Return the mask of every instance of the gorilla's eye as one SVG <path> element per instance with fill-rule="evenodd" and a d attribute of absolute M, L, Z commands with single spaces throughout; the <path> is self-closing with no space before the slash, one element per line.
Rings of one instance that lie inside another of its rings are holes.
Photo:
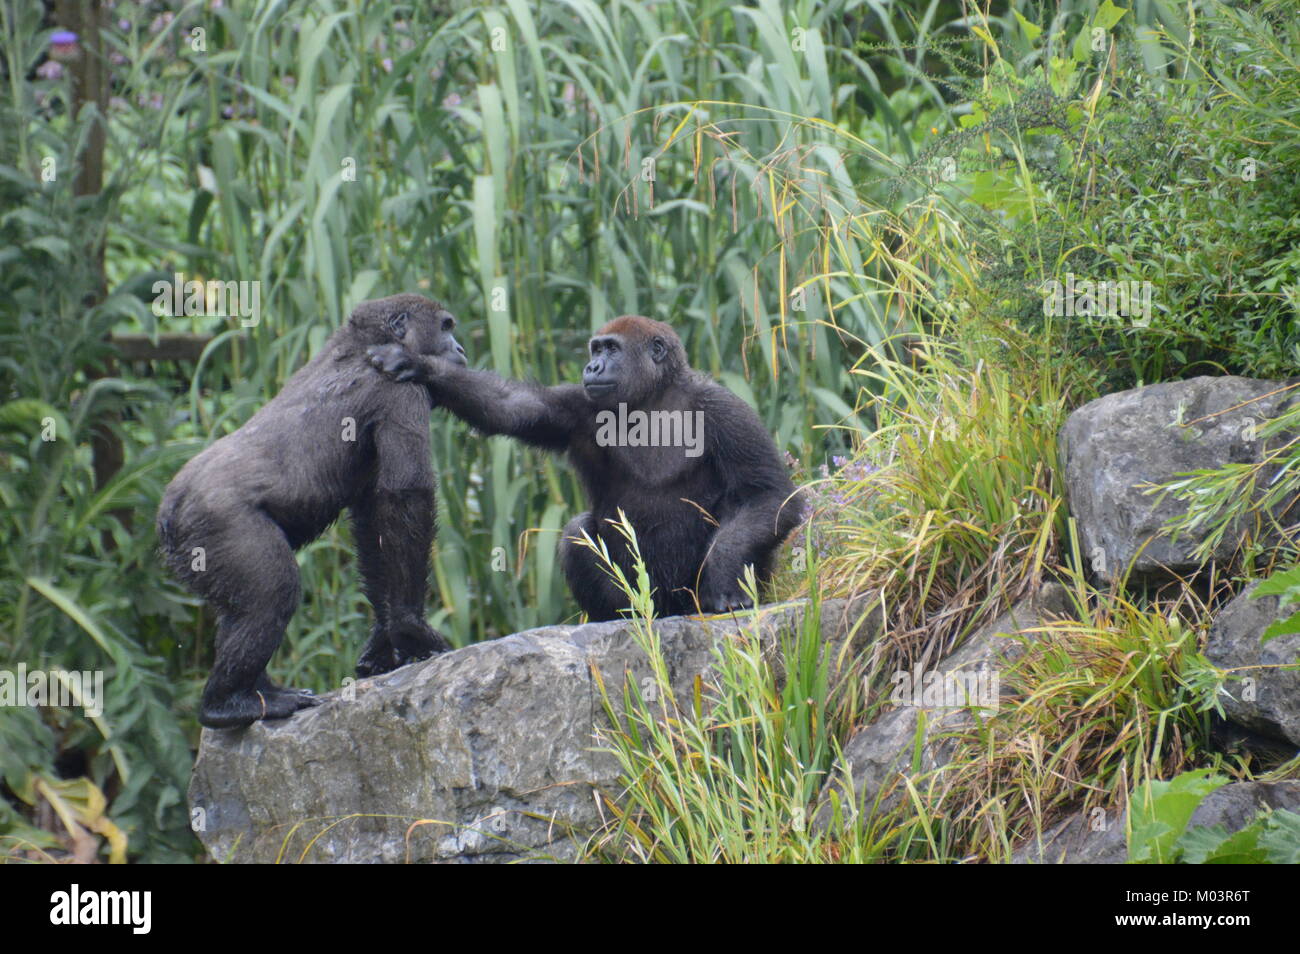
<path fill-rule="evenodd" d="M 456 323 L 454 318 L 450 316 L 446 316 L 442 322 L 442 332 L 449 332 L 453 330 Z"/>
<path fill-rule="evenodd" d="M 664 354 L 666 347 L 662 338 L 655 337 L 651 343 L 652 353 L 657 357 L 661 356 Z"/>

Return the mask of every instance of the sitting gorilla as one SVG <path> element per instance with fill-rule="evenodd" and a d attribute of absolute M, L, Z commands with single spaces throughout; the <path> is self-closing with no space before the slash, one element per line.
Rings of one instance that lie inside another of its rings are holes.
<path fill-rule="evenodd" d="M 724 611 L 749 605 L 740 584 L 745 565 L 752 565 L 760 582 L 770 579 L 776 549 L 803 517 L 803 507 L 773 441 L 752 409 L 725 388 L 689 367 L 682 344 L 670 325 L 641 316 L 623 316 L 607 324 L 592 339 L 582 385 L 542 386 L 498 377 L 393 345 L 369 348 L 374 366 L 396 382 L 415 381 L 429 389 L 432 399 L 486 434 L 504 434 L 552 451 L 566 451 L 577 469 L 592 509 L 567 524 L 560 543 L 561 564 L 574 597 L 592 621 L 618 618 L 628 602 L 590 549 L 577 542 L 583 531 L 604 545 L 631 580 L 628 545 L 610 524 L 623 509 L 633 526 L 652 586 L 656 612 L 661 616 Z"/>
<path fill-rule="evenodd" d="M 453 366 L 465 364 L 465 353 L 451 333 L 456 321 L 442 306 L 418 295 L 406 294 L 360 304 L 314 359 L 292 376 L 280 392 L 237 431 L 216 441 L 189 461 L 166 488 L 156 521 L 163 557 L 177 577 L 214 606 L 218 614 L 215 663 L 201 700 L 199 722 L 210 727 L 242 726 L 263 718 L 282 718 L 318 702 L 310 692 L 274 686 L 264 672 L 301 597 L 295 551 L 321 534 L 346 507 L 350 512 L 363 588 L 374 610 L 375 625 L 357 666 L 359 676 L 378 674 L 451 648 L 423 617 L 428 558 L 435 533 L 434 489 L 429 434 L 431 407 L 427 389 L 385 380 L 367 366 L 366 347 L 388 342 Z"/>

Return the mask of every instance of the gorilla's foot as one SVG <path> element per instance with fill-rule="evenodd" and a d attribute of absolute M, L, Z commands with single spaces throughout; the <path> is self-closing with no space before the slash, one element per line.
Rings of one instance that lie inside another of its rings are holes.
<path fill-rule="evenodd" d="M 398 666 L 386 626 L 376 621 L 372 627 L 371 634 L 358 658 L 356 672 L 357 678 L 367 678 L 390 672 Z"/>
<path fill-rule="evenodd" d="M 425 621 L 417 618 L 403 621 L 390 626 L 389 634 L 397 666 L 401 666 L 420 661 L 452 650 L 452 646 L 445 636 L 433 628 Z"/>
<path fill-rule="evenodd" d="M 300 709 L 321 705 L 321 700 L 309 690 L 275 687 L 238 691 L 217 699 L 204 699 L 200 707 L 199 720 L 202 725 L 212 728 L 235 728 L 247 726 L 258 720 L 287 718 Z"/>
<path fill-rule="evenodd" d="M 359 658 L 356 668 L 356 675 L 360 678 L 365 678 L 382 675 L 395 669 L 402 664 L 398 663 L 391 646 L 386 645 L 377 647 L 368 645 Z"/>
<path fill-rule="evenodd" d="M 390 624 L 383 632 L 373 631 L 370 639 L 358 660 L 356 671 L 359 678 L 366 678 L 385 674 L 403 666 L 449 651 L 453 648 L 447 638 L 419 618 L 410 618 L 400 622 Z"/>

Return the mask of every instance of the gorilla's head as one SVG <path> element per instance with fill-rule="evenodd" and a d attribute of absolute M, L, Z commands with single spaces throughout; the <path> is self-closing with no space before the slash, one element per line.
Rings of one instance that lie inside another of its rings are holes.
<path fill-rule="evenodd" d="M 583 383 L 586 395 L 595 404 L 604 407 L 625 403 L 631 407 L 642 405 L 658 396 L 687 366 L 685 351 L 675 331 L 665 323 L 642 316 L 622 316 L 608 323 L 589 340 L 590 360 L 583 372 Z"/>
<path fill-rule="evenodd" d="M 462 366 L 467 364 L 466 352 L 452 334 L 456 324 L 454 316 L 439 303 L 417 294 L 400 294 L 362 303 L 350 315 L 349 324 L 365 346 L 399 343 L 413 353 L 437 356 Z"/>

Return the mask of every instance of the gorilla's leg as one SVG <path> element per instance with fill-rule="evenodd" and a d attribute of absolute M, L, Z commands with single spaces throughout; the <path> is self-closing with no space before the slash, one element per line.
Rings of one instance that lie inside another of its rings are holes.
<path fill-rule="evenodd" d="M 358 676 L 376 675 L 450 650 L 452 645 L 423 618 L 429 554 L 435 532 L 433 490 L 429 488 L 396 491 L 379 489 L 353 506 L 357 548 L 367 592 L 376 611 L 376 630 L 358 662 Z"/>
<path fill-rule="evenodd" d="M 373 489 L 366 489 L 350 511 L 362 588 L 373 609 L 375 619 L 370 636 L 358 659 L 355 673 L 361 678 L 383 674 L 399 666 L 388 633 L 388 602 L 383 580 L 383 562 L 381 558 L 378 531 L 375 525 Z"/>
<path fill-rule="evenodd" d="M 750 608 L 754 603 L 741 586 L 747 564 L 753 566 L 757 582 L 764 585 L 771 578 L 777 549 L 792 527 L 788 513 L 797 513 L 794 507 L 787 512 L 775 504 L 751 506 L 740 513 L 723 520 L 710 545 L 703 569 L 700 590 L 700 608 L 707 613 L 720 613 Z"/>
<path fill-rule="evenodd" d="M 562 531 L 559 547 L 561 565 L 571 592 L 581 608 L 592 622 L 621 619 L 630 601 L 613 580 L 598 555 L 581 541 L 583 530 L 594 541 L 599 542 L 596 525 L 591 513 L 587 511 L 571 520 Z M 617 557 L 611 546 L 611 557 Z"/>
<path fill-rule="evenodd" d="M 279 527 L 263 514 L 249 511 L 225 518 L 220 528 L 206 544 L 207 569 L 194 575 L 197 590 L 211 602 L 219 613 L 215 663 L 201 700 L 199 722 L 213 728 L 241 727 L 263 718 L 283 718 L 302 708 L 320 704 L 313 694 L 274 686 L 264 672 L 300 599 L 300 585 L 297 565 L 288 542 Z"/>

